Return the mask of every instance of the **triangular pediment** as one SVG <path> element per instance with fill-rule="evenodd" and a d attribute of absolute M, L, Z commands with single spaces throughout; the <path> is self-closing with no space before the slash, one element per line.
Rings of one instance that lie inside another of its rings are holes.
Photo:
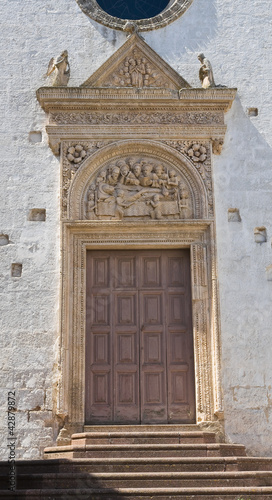
<path fill-rule="evenodd" d="M 135 32 L 126 42 L 90 77 L 80 87 L 132 87 L 141 88 L 145 87 L 162 88 L 177 90 L 183 88 L 190 88 L 188 82 L 184 79 L 172 68 Z"/>

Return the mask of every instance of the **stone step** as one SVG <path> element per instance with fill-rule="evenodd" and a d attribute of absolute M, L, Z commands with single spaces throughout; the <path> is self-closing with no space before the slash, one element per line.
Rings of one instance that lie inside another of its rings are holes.
<path fill-rule="evenodd" d="M 72 445 L 106 444 L 149 444 L 153 443 L 162 444 L 197 444 L 216 443 L 216 437 L 215 433 L 204 432 L 200 432 L 158 431 L 147 432 L 139 431 L 133 431 L 129 432 L 121 431 L 119 432 L 90 432 L 80 433 L 72 435 Z"/>
<path fill-rule="evenodd" d="M 186 433 L 203 432 L 218 433 L 218 429 L 210 423 L 209 425 L 187 424 L 152 424 L 124 425 L 120 424 L 100 425 L 99 423 L 96 425 L 84 425 L 84 433 L 97 433 L 128 432 L 126 433 L 135 432 L 153 432 L 157 433 L 172 432 Z"/>
<path fill-rule="evenodd" d="M 110 490 L 98 488 L 94 489 L 89 488 L 77 489 L 60 489 L 17 490 L 15 494 L 10 491 L 0 491 L 0 498 L 7 499 L 12 498 L 28 500 L 67 500 L 71 499 L 90 500 L 118 500 L 122 497 L 122 500 L 154 500 L 154 498 L 161 500 L 236 500 L 240 499 L 247 500 L 271 500 L 272 496 L 272 487 L 228 487 L 220 488 L 216 487 L 208 488 L 174 488 L 119 488 L 114 490 Z"/>
<path fill-rule="evenodd" d="M 16 461 L 16 469 L 17 475 L 23 474 L 40 473 L 51 473 L 66 472 L 71 474 L 81 472 L 158 472 L 162 471 L 169 472 L 179 472 L 240 471 L 272 471 L 272 458 L 231 457 L 148 457 L 118 458 L 96 458 L 67 460 L 63 459 L 48 460 Z M 0 477 L 7 477 L 11 465 L 7 462 L 1 462 L 0 473 Z"/>
<path fill-rule="evenodd" d="M 76 445 L 62 446 L 51 448 L 46 448 L 44 451 L 45 458 L 71 458 L 120 457 L 180 457 L 185 456 L 189 457 L 230 456 L 245 456 L 246 454 L 244 445 L 239 445 L 215 443 L 209 443 L 207 444 L 132 444 L 92 445 Z"/>
<path fill-rule="evenodd" d="M 175 487 L 184 488 L 191 487 L 200 487 L 205 488 L 210 487 L 245 486 L 272 486 L 272 471 L 262 472 L 255 471 L 253 472 L 194 472 L 189 473 L 179 472 L 154 472 L 122 473 L 76 473 L 72 475 L 68 473 L 51 473 L 37 474 L 17 475 L 17 489 L 35 489 L 41 486 L 46 489 L 57 488 L 55 489 L 90 488 L 103 488 L 107 489 L 126 488 L 152 488 Z"/>

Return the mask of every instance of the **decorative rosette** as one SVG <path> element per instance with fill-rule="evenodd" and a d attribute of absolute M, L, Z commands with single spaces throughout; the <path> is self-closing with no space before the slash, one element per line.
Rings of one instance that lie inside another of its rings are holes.
<path fill-rule="evenodd" d="M 67 153 L 67 159 L 71 162 L 77 164 L 78 164 L 85 158 L 87 154 L 87 150 L 82 145 L 78 144 L 77 145 L 69 147 Z"/>
<path fill-rule="evenodd" d="M 195 162 L 203 162 L 206 160 L 207 156 L 207 149 L 203 145 L 196 143 L 197 144 L 193 144 L 187 151 L 188 156 Z"/>

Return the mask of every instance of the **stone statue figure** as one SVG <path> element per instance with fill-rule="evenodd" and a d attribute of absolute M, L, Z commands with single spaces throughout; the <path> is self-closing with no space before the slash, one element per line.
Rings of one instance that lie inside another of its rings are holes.
<path fill-rule="evenodd" d="M 201 66 L 199 72 L 199 77 L 203 88 L 206 89 L 210 87 L 216 87 L 213 75 L 212 67 L 210 61 L 206 58 L 205 57 L 203 53 L 200 53 L 198 56 L 199 62 L 200 60 Z"/>
<path fill-rule="evenodd" d="M 55 70 L 54 78 L 53 76 L 52 86 L 67 86 L 70 76 L 70 66 L 68 60 L 68 53 L 65 49 L 65 51 L 61 53 L 58 57 L 54 58 L 51 58 L 50 62 L 49 63 L 47 72 L 46 76 L 47 76 L 51 75 Z"/>

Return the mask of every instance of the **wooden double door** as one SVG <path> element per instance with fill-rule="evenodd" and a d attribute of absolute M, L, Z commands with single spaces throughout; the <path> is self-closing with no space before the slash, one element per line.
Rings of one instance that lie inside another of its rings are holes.
<path fill-rule="evenodd" d="M 190 273 L 190 257 L 189 250 L 129 250 L 87 251 L 86 353 L 86 424 L 97 423 L 195 423 L 194 367 Z"/>

